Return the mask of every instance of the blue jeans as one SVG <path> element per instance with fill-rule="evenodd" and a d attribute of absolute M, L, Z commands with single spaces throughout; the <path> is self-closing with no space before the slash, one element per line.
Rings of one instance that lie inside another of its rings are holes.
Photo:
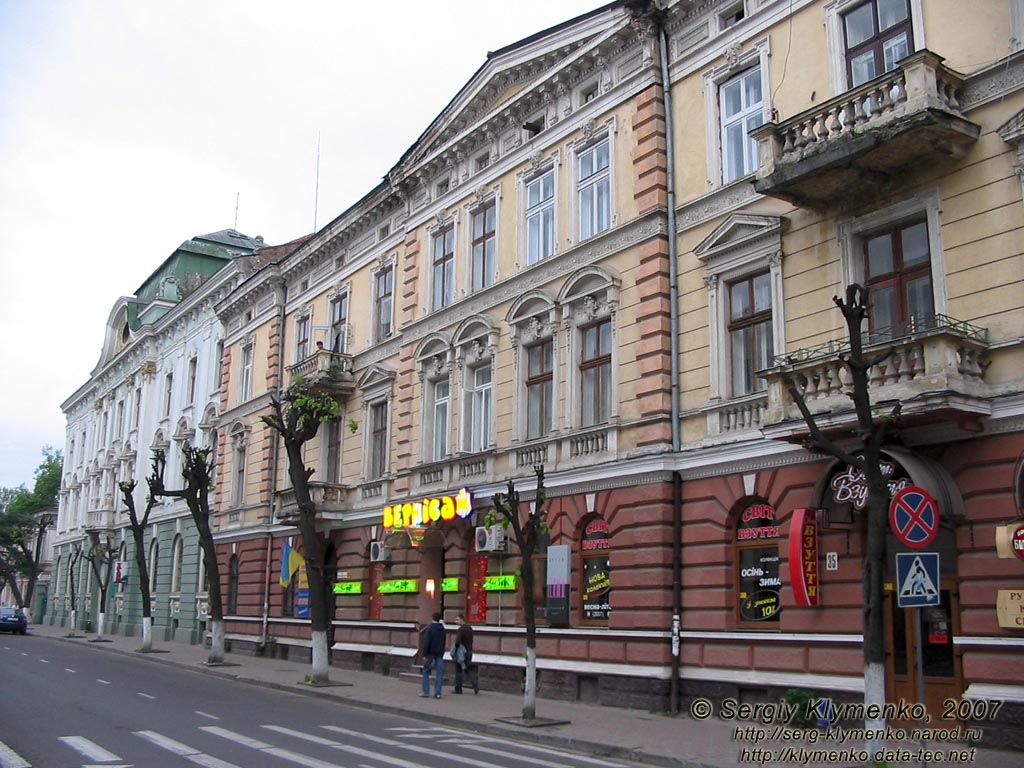
<path fill-rule="evenodd" d="M 444 660 L 442 655 L 435 657 L 425 657 L 422 666 L 422 694 L 429 697 L 430 679 L 431 666 L 435 668 L 435 696 L 440 696 L 442 692 L 443 670 Z"/>

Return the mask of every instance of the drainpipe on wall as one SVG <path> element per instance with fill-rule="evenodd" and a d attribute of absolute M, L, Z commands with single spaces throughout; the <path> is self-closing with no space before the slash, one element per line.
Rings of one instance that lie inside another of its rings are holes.
<path fill-rule="evenodd" d="M 278 386 L 279 390 L 283 382 L 284 347 L 287 289 L 286 282 L 282 278 L 278 286 L 279 291 L 280 305 L 278 316 L 278 339 L 277 366 Z M 262 619 L 261 646 L 265 646 L 268 640 L 269 618 L 269 595 L 271 584 L 272 531 L 268 531 L 268 540 L 266 554 L 264 595 Z M 270 513 L 268 523 L 268 528 L 273 525 L 274 508 L 277 486 L 280 437 L 273 431 L 273 441 L 271 445 L 270 470 Z"/>
<path fill-rule="evenodd" d="M 679 420 L 680 416 L 679 358 L 679 298 L 674 177 L 673 116 L 671 105 L 671 83 L 669 69 L 667 35 L 661 18 L 658 18 L 658 30 L 666 140 L 666 184 L 670 295 L 671 407 L 672 452 L 677 455 L 681 447 Z M 681 478 L 678 472 L 673 472 L 672 493 L 673 517 L 671 661 L 670 700 L 670 712 L 675 715 L 679 709 L 679 681 L 681 650 L 680 641 L 682 594 L 681 576 L 682 560 L 682 517 Z"/>

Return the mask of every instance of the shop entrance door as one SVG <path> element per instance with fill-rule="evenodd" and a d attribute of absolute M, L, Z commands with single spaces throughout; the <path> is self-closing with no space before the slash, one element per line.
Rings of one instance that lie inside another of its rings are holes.
<path fill-rule="evenodd" d="M 917 644 L 921 643 L 924 687 L 924 703 L 934 722 L 941 722 L 944 699 L 958 699 L 963 691 L 961 665 L 959 655 L 953 646 L 953 637 L 958 631 L 959 607 L 952 576 L 942 576 L 940 605 L 917 608 L 899 608 L 895 590 L 885 592 L 885 620 L 887 702 L 894 703 L 903 702 L 914 703 L 919 701 L 917 658 Z"/>

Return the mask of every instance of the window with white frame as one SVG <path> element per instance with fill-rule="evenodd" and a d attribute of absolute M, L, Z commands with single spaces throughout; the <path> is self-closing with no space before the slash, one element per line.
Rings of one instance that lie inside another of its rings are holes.
<path fill-rule="evenodd" d="M 450 380 L 446 377 L 427 382 L 430 405 L 430 421 L 428 425 L 430 442 L 427 459 L 436 461 L 445 458 L 448 454 L 450 403 Z"/>
<path fill-rule="evenodd" d="M 310 339 L 311 319 L 309 314 L 305 314 L 296 319 L 295 350 L 295 361 L 299 362 L 309 357 L 311 351 L 310 344 Z"/>
<path fill-rule="evenodd" d="M 746 51 L 737 51 L 721 65 L 703 73 L 705 106 L 708 187 L 712 188 L 736 181 L 757 170 L 758 164 L 757 143 L 747 135 L 748 131 L 762 124 L 772 108 L 768 78 L 769 37 L 754 42 Z"/>
<path fill-rule="evenodd" d="M 762 79 L 759 67 L 754 67 L 729 80 L 720 87 L 721 140 L 723 169 L 723 182 L 728 183 L 755 171 L 758 163 L 757 141 L 748 136 L 748 132 L 763 123 Z"/>
<path fill-rule="evenodd" d="M 431 268 L 432 280 L 432 309 L 436 311 L 450 305 L 454 299 L 454 261 L 455 233 L 454 224 L 449 224 L 433 235 Z"/>
<path fill-rule="evenodd" d="M 183 559 L 183 540 L 180 534 L 175 537 L 172 550 L 172 562 L 171 585 L 170 589 L 171 593 L 180 593 L 181 589 L 181 582 Z"/>
<path fill-rule="evenodd" d="M 930 326 L 935 316 L 947 314 L 944 261 L 941 240 L 941 196 L 936 188 L 921 193 L 903 202 L 839 223 L 839 240 L 843 258 L 844 283 L 866 284 L 871 290 L 869 322 L 872 336 L 887 338 Z"/>
<path fill-rule="evenodd" d="M 512 332 L 512 342 L 514 354 L 515 386 L 512 406 L 515 439 L 520 440 L 533 440 L 548 437 L 556 427 L 556 404 L 558 400 L 558 380 L 555 373 L 559 368 L 559 347 L 558 342 L 559 312 L 552 298 L 540 291 L 533 291 L 522 296 L 513 303 L 506 318 Z"/>
<path fill-rule="evenodd" d="M 188 367 L 187 398 L 188 405 L 194 403 L 196 394 L 197 380 L 198 358 L 195 356 L 189 358 Z"/>
<path fill-rule="evenodd" d="M 330 323 L 330 351 L 341 354 L 347 353 L 347 338 L 349 297 L 347 291 L 334 296 L 330 301 L 329 309 Z"/>
<path fill-rule="evenodd" d="M 370 442 L 368 459 L 367 474 L 369 478 L 374 479 L 381 478 L 387 472 L 388 432 L 388 410 L 389 404 L 386 399 L 369 404 L 370 432 L 369 436 Z"/>
<path fill-rule="evenodd" d="M 168 373 L 165 378 L 164 407 L 164 417 L 169 418 L 171 413 L 173 394 L 173 382 L 174 380 L 173 373 Z M 106 420 L 108 415 L 104 412 L 104 438 L 105 440 L 107 427 Z"/>
<path fill-rule="evenodd" d="M 466 370 L 463 411 L 464 425 L 464 450 L 471 452 L 479 452 L 487 449 L 491 441 L 490 435 L 493 393 L 491 360 L 486 360 Z"/>
<path fill-rule="evenodd" d="M 782 233 L 786 221 L 780 217 L 737 212 L 730 216 L 696 247 L 695 253 L 706 266 L 705 282 L 709 308 L 710 396 L 712 401 L 758 395 L 763 398 L 764 383 L 755 372 L 771 365 L 775 351 L 785 349 L 782 283 Z M 718 412 L 711 412 L 711 433 L 719 432 Z"/>
<path fill-rule="evenodd" d="M 555 218 L 554 195 L 555 176 L 554 169 L 549 169 L 526 182 L 526 225 L 527 239 L 526 246 L 527 264 L 533 264 L 554 254 L 555 245 Z"/>
<path fill-rule="evenodd" d="M 608 137 L 577 152 L 578 174 L 579 240 L 585 240 L 598 234 L 609 228 L 611 223 L 610 171 L 609 142 Z"/>
<path fill-rule="evenodd" d="M 156 594 L 159 575 L 159 542 L 156 538 L 152 538 L 149 550 L 149 584 L 151 594 Z"/>
<path fill-rule="evenodd" d="M 471 291 L 476 292 L 492 284 L 496 276 L 496 201 L 491 199 L 472 212 Z"/>
<path fill-rule="evenodd" d="M 380 342 L 390 337 L 393 332 L 393 304 L 394 282 L 394 263 L 388 263 L 374 274 L 374 290 L 373 294 L 375 299 L 373 311 L 374 315 L 374 342 Z"/>
<path fill-rule="evenodd" d="M 253 376 L 254 348 L 253 344 L 249 343 L 243 345 L 241 349 L 241 357 L 240 396 L 240 400 L 244 402 L 251 399 L 253 391 Z"/>

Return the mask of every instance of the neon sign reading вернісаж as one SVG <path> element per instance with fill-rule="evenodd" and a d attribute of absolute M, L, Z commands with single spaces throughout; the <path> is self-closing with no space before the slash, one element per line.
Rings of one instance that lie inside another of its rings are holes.
<path fill-rule="evenodd" d="M 432 522 L 468 518 L 473 511 L 471 493 L 465 488 L 461 488 L 455 496 L 443 496 L 435 498 L 425 498 L 420 501 L 402 503 L 384 507 L 383 513 L 383 525 L 385 529 L 395 529 L 411 526 L 424 526 Z"/>

